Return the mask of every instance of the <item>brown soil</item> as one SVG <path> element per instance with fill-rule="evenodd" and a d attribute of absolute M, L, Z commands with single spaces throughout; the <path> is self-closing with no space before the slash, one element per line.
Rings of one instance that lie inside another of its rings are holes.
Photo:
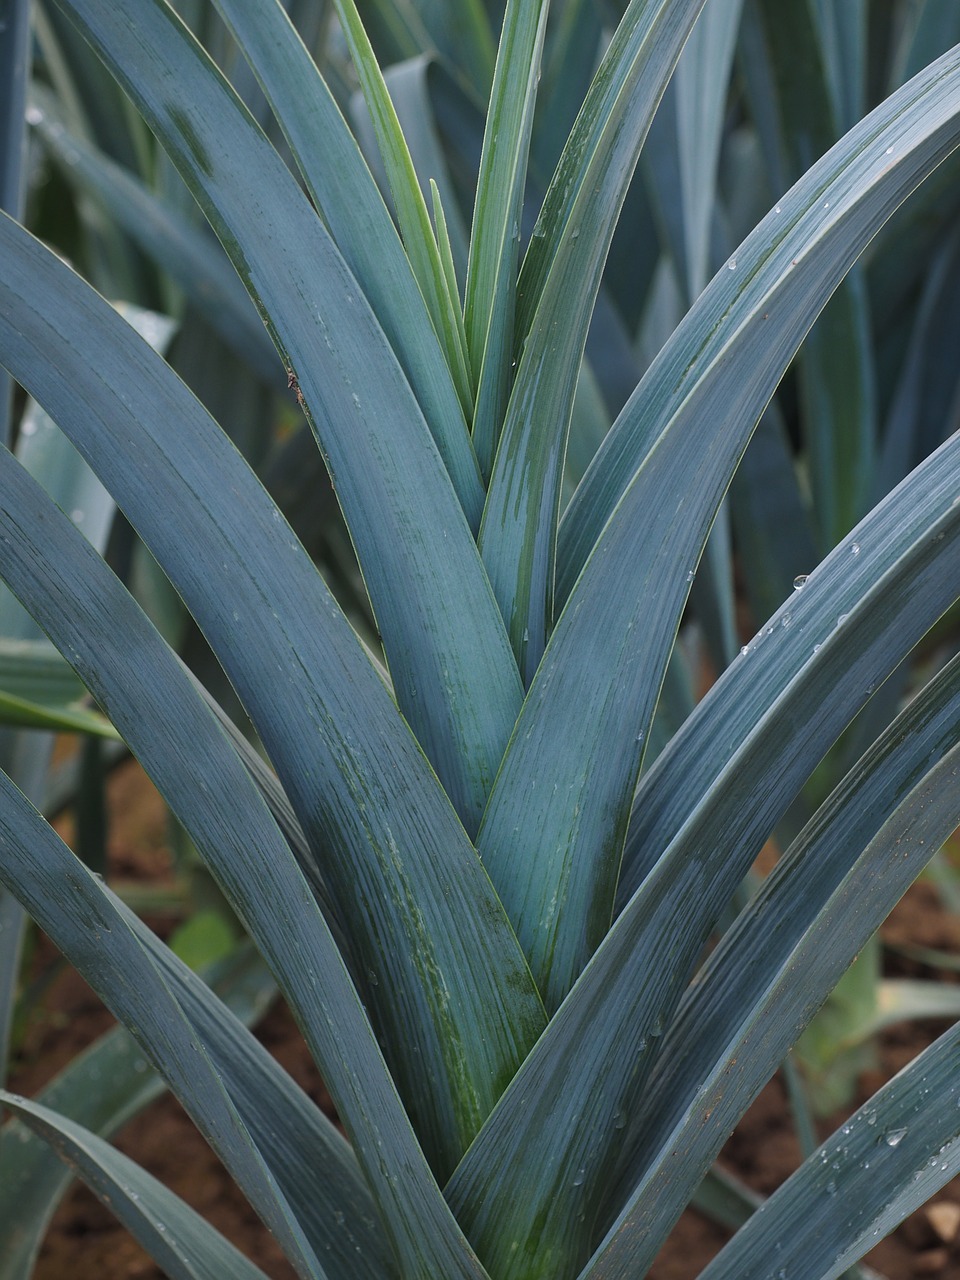
<path fill-rule="evenodd" d="M 230 1238 L 274 1280 L 292 1280 L 294 1272 L 177 1103 L 166 1096 L 124 1129 L 115 1144 L 162 1180 Z M 85 1188 L 78 1186 L 68 1194 L 56 1215 L 35 1273 L 36 1280 L 160 1280 L 162 1272 Z M 26 1094 L 34 1092 L 81 1048 L 110 1025 L 111 1020 L 94 995 L 71 969 L 65 968 L 45 994 L 42 1006 L 27 1028 L 11 1087 Z M 109 785 L 116 818 L 111 830 L 110 877 L 161 883 L 170 878 L 163 805 L 133 764 L 119 769 Z M 758 1191 L 771 1193 L 796 1166 L 800 1158 L 779 1079 L 768 1084 L 725 1147 L 722 1162 Z M 917 1212 L 865 1260 L 890 1280 L 960 1277 L 960 1232 L 950 1228 L 950 1216 L 929 1205 Z M 915 885 L 884 928 L 883 935 L 891 944 L 911 943 L 960 952 L 960 920 L 946 913 L 930 884 Z M 693 1210 L 686 1213 L 651 1272 L 651 1280 L 692 1280 L 728 1236 Z M 262 1022 L 257 1034 L 296 1079 L 329 1112 L 329 1100 L 295 1024 L 281 1003 Z M 861 1102 L 944 1029 L 941 1023 L 901 1025 L 881 1038 L 879 1070 L 861 1081 Z M 44 972 L 54 961 L 54 950 L 42 938 L 33 962 L 35 972 Z M 959 1178 L 938 1196 L 935 1205 L 960 1205 Z M 915 963 L 893 959 L 896 973 L 907 976 L 930 976 Z M 835 1115 L 821 1125 L 821 1137 L 829 1133 L 844 1117 Z M 153 921 L 162 934 L 171 922 Z"/>

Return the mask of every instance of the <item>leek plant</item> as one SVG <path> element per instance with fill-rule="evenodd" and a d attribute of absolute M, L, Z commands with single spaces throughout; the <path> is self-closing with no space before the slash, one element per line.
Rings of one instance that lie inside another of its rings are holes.
<path fill-rule="evenodd" d="M 68 437 L 155 557 L 221 664 L 264 749 L 257 755 L 70 519 L 9 452 L 0 453 L 0 572 L 164 793 L 284 993 L 334 1100 L 346 1140 L 263 1051 L 223 1000 L 195 976 L 73 855 L 6 775 L 0 776 L 0 879 L 90 982 L 189 1113 L 303 1277 L 570 1279 L 643 1276 L 735 1124 L 900 896 L 960 820 L 960 665 L 951 660 L 866 743 L 748 903 L 736 895 L 755 858 L 834 745 L 958 596 L 960 441 L 948 437 L 867 511 L 862 439 L 837 396 L 837 365 L 856 377 L 857 259 L 904 199 L 960 144 L 960 46 L 918 70 L 782 191 L 708 281 L 712 232 L 697 200 L 674 235 L 685 313 L 666 336 L 651 316 L 642 336 L 660 347 L 594 451 L 582 446 L 595 364 L 582 359 L 607 304 L 600 287 L 645 138 L 664 165 L 674 135 L 703 143 L 711 172 L 719 144 L 678 123 L 698 106 L 698 83 L 723 94 L 741 6 L 711 0 L 635 0 L 626 4 L 566 133 L 534 129 L 540 89 L 554 107 L 592 6 L 513 0 L 497 5 L 368 6 L 376 41 L 473 32 L 457 90 L 488 97 L 470 229 L 459 226 L 455 186 L 418 170 L 354 0 L 332 5 L 364 99 L 355 132 L 376 148 L 390 212 L 346 120 L 348 76 L 322 76 L 279 2 L 215 0 L 220 15 L 275 118 L 264 129 L 167 0 L 56 0 L 145 119 L 196 199 L 256 306 L 337 493 L 377 630 L 361 636 L 249 463 L 166 362 L 81 278 L 8 216 L 0 220 L 0 361 Z M 873 1097 L 748 1220 L 703 1274 L 710 1279 L 836 1277 L 960 1169 L 960 1076 L 955 1028 Z M 826 425 L 808 462 L 825 548 L 682 724 L 670 725 L 679 627 L 692 592 L 721 646 L 730 642 L 719 567 L 729 554 L 727 493 L 754 430 L 810 328 L 827 306 L 831 324 L 805 353 L 804 382 Z M 87 1126 L 47 1105 L 1 1093 L 3 1103 L 82 1175 L 171 1276 L 259 1276 L 223 1237 Z M 4 1226 L 7 1275 L 28 1275 L 37 1232 L 17 1213 Z M 746 8 L 747 37 L 765 32 L 777 5 Z M 704 949 L 735 901 L 741 908 L 706 960 Z M 650 126 L 689 37 L 666 114 Z M 728 60 L 711 80 L 711 50 Z"/>

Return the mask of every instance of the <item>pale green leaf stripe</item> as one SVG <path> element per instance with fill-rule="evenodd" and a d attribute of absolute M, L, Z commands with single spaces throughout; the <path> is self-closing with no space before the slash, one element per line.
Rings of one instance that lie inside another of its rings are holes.
<path fill-rule="evenodd" d="M 115 740 L 119 736 L 108 721 L 94 710 L 43 701 L 37 702 L 21 698 L 5 690 L 0 689 L 0 724 L 28 729 L 41 729 L 53 732 L 80 733 Z"/>
<path fill-rule="evenodd" d="M 450 295 L 426 206 L 407 145 L 382 74 L 353 0 L 333 0 L 373 124 L 394 202 L 404 247 L 446 354 L 446 358 L 466 415 L 472 419 L 473 401 L 463 320 L 457 295 Z"/>
<path fill-rule="evenodd" d="M 200 624 L 248 708 L 311 843 L 331 854 L 325 873 L 370 983 L 364 994 L 387 1044 L 417 1043 L 421 1056 L 392 1062 L 405 1099 L 417 1109 L 419 1134 L 440 1167 L 455 1162 L 543 1026 L 543 1011 L 520 950 L 486 874 L 420 750 L 319 575 L 240 455 L 164 363 L 82 282 L 10 220 L 0 220 L 0 356 L 56 417 L 114 493 Z M 280 673 L 265 683 L 263 670 Z"/>
<path fill-rule="evenodd" d="M 525 262 L 518 288 L 518 369 L 494 463 L 480 534 L 481 549 L 525 682 L 531 681 L 541 659 L 553 613 L 553 580 L 562 468 L 578 373 L 603 268 L 623 201 L 654 111 L 704 0 L 660 0 L 630 6 L 610 47 L 559 164 L 531 243 L 551 241 L 543 251 L 531 248 L 534 275 L 539 263 L 546 271 L 542 285 L 532 281 Z M 563 183 L 562 211 L 554 209 L 550 193 Z M 536 293 L 536 309 L 531 311 L 530 290 Z"/>
<path fill-rule="evenodd" d="M 484 496 L 462 407 L 422 296 L 393 223 L 354 138 L 321 75 L 281 5 L 274 0 L 252 5 L 248 0 L 217 0 L 217 7 L 233 31 L 275 113 L 313 199 L 406 372 L 451 477 L 472 530 L 478 530 Z"/>
<path fill-rule="evenodd" d="M 607 930 L 643 743 L 695 568 L 716 511 L 760 413 L 811 321 L 858 253 L 892 209 L 960 140 L 960 50 L 948 55 L 874 112 L 815 167 L 764 221 L 708 287 L 640 384 L 588 472 L 563 524 L 574 530 L 567 548 L 567 576 L 598 535 L 603 512 L 616 506 L 561 617 L 523 709 L 484 819 L 478 845 L 550 1007 L 562 998 Z"/>
<path fill-rule="evenodd" d="M 821 808 L 714 953 L 682 1003 L 642 1102 L 642 1119 L 630 1135 L 626 1170 L 609 1202 L 624 1205 L 582 1279 L 643 1274 L 732 1129 L 863 946 L 960 819 L 958 716 L 960 709 L 960 662 L 954 660 L 890 726 Z"/>
<path fill-rule="evenodd" d="M 743 698 L 743 744 L 724 755 L 724 773 L 698 805 L 685 807 L 687 821 L 607 935 L 451 1180 L 447 1195 L 487 1265 L 496 1268 L 486 1248 L 519 1248 L 543 1229 L 541 1240 L 557 1237 L 557 1256 L 567 1256 L 579 1222 L 590 1221 L 607 1184 L 597 1173 L 622 1146 L 625 1118 L 633 1113 L 665 1024 L 712 928 L 763 843 L 820 758 L 876 687 L 956 597 L 960 554 L 960 437 L 953 437 L 855 530 L 859 538 L 838 548 L 819 570 L 823 587 L 787 604 L 715 686 L 718 690 L 755 662 L 775 661 L 781 649 L 803 655 L 790 684 L 790 704 L 774 690 L 768 696 L 780 713 L 764 718 L 765 701 Z M 893 559 L 847 589 L 855 564 L 873 543 Z M 524 1191 L 535 1179 L 528 1158 L 555 1173 L 541 1204 Z M 791 716 L 791 750 L 784 752 L 783 715 Z M 720 751 L 731 728 L 729 715 L 716 742 Z M 701 750 L 713 739 L 697 735 Z"/>
<path fill-rule="evenodd" d="M 441 118 L 448 105 L 444 98 L 464 99 L 474 113 L 480 117 L 480 108 L 451 70 L 426 54 L 388 68 L 385 79 L 425 200 L 432 180 L 438 187 L 443 205 L 456 272 L 452 278 L 444 263 L 446 282 L 451 296 L 459 301 L 462 296 L 461 282 L 466 276 L 469 233 L 451 170 L 451 163 L 463 169 L 464 160 L 458 158 L 457 118 Z M 359 145 L 374 167 L 379 165 L 379 153 L 368 111 L 360 93 L 353 98 L 351 116 Z M 442 264 L 443 252 L 434 220 Z"/>
<path fill-rule="evenodd" d="M 543 44 L 550 0 L 508 0 L 484 131 L 471 238 L 464 311 L 467 345 L 477 397 L 472 436 L 483 475 L 489 475 L 512 376 L 513 352 L 513 326 L 521 214 Z"/>
<path fill-rule="evenodd" d="M 474 831 L 517 714 L 522 690 L 497 607 L 449 477 L 395 357 L 355 281 L 293 177 L 164 0 L 133 0 L 119 8 L 112 0 L 62 0 L 64 6 L 133 97 L 183 173 L 264 314 L 276 342 L 297 379 L 342 504 L 377 617 L 400 706 L 467 825 Z M 430 532 L 424 527 L 423 512 L 431 512 Z"/>
<path fill-rule="evenodd" d="M 960 1172 L 960 1023 L 949 1030 L 888 1083 L 835 1132 L 760 1209 L 701 1275 L 701 1280 L 767 1280 L 772 1256 L 776 1256 L 789 1276 L 834 1280 Z"/>
<path fill-rule="evenodd" d="M 248 932 L 255 938 L 291 1005 L 346 1127 L 402 1267 L 463 1277 L 481 1274 L 440 1195 L 408 1122 L 359 997 L 307 884 L 248 775 L 177 660 L 108 568 L 9 455 L 0 451 L 0 573 L 23 598 L 93 690 L 191 835 Z M 111 897 L 1 774 L 0 820 L 14 845 L 3 857 L 1 877 L 139 1041 L 242 1186 L 252 1184 L 251 1200 L 296 1251 L 299 1233 L 285 1215 L 285 1205 L 215 1074 L 197 1073 L 210 1060 L 192 1050 L 196 1035 Z M 175 535 L 194 557 L 202 544 L 182 509 L 163 492 L 163 510 L 180 514 Z M 211 463 L 207 473 L 229 486 L 231 468 Z M 421 1006 L 408 1004 L 408 1033 L 417 1026 Z M 154 458 L 141 449 L 140 463 L 155 481 Z M 245 520 L 254 520 L 255 508 L 241 503 Z M 70 886 L 65 897 L 53 892 L 57 884 Z M 442 1078 L 434 1068 L 432 1086 Z"/>
<path fill-rule="evenodd" d="M 93 708 L 81 705 L 87 692 L 70 667 L 46 640 L 17 640 L 0 637 L 0 719 L 6 723 L 64 731 L 88 732 L 102 737 L 117 738 L 116 732 L 106 719 Z"/>
<path fill-rule="evenodd" d="M 441 260 L 448 287 L 453 294 L 458 295 L 459 289 L 449 228 L 444 210 L 440 191 L 435 178 L 430 178 L 429 183 L 431 198 L 431 204 Z"/>
<path fill-rule="evenodd" d="M 133 1161 L 93 1134 L 55 1112 L 19 1096 L 0 1089 L 0 1102 L 40 1135 L 87 1184 L 100 1201 L 117 1216 L 171 1280 L 222 1280 L 226 1275 L 242 1280 L 266 1280 L 266 1275 L 188 1205 Z M 322 1269 L 311 1273 L 322 1277 Z"/>

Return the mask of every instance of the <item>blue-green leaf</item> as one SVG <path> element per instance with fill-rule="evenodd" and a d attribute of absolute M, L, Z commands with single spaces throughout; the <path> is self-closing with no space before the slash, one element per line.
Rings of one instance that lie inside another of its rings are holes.
<path fill-rule="evenodd" d="M 9 455 L 0 453 L 3 505 L 0 511 L 0 572 L 25 599 L 109 712 L 195 840 L 235 911 L 268 960 L 300 1024 L 351 1137 L 399 1259 L 441 1274 L 478 1275 L 469 1251 L 447 1211 L 397 1097 L 361 1002 L 315 901 L 246 772 L 179 663 L 100 560 L 64 517 L 55 511 Z M 295 1255 L 305 1256 L 287 1207 L 225 1093 L 222 1076 L 199 1071 L 194 1028 L 148 958 L 137 928 L 1 774 L 4 801 L 0 813 L 9 840 L 0 875 L 139 1041 L 261 1211 L 279 1229 Z M 224 471 L 212 465 L 209 473 L 222 480 Z M 402 1167 L 403 1183 L 390 1173 Z"/>
<path fill-rule="evenodd" d="M 622 204 L 654 110 L 704 0 L 632 0 L 602 63 L 549 188 L 518 283 L 515 339 L 519 363 L 496 455 L 481 527 L 480 546 L 525 682 L 530 682 L 541 658 L 553 614 L 553 578 L 562 468 L 578 372 L 603 268 Z"/>
<path fill-rule="evenodd" d="M 230 25 L 276 113 L 311 196 L 366 297 L 409 378 L 473 530 L 479 527 L 483 494 L 463 412 L 428 312 L 395 228 L 356 143 L 324 81 L 278 2 L 253 5 L 232 0 L 220 0 L 218 8 Z"/>
<path fill-rule="evenodd" d="M 582 557 L 591 557 L 570 596 L 526 701 L 485 816 L 478 844 L 550 1006 L 556 1006 L 606 932 L 636 778 L 657 695 L 695 569 L 715 514 L 758 417 L 810 322 L 860 250 L 890 211 L 960 140 L 960 51 L 954 51 L 910 83 L 868 117 L 812 169 L 752 233 L 702 295 L 650 369 L 607 437 L 565 514 L 564 579 L 572 586 Z"/>
<path fill-rule="evenodd" d="M 93 193 L 104 205 L 117 225 L 177 282 L 191 302 L 230 345 L 262 375 L 276 383 L 283 377 L 274 349 L 251 302 L 238 277 L 210 237 L 186 221 L 178 210 L 147 189 L 139 180 L 70 132 L 69 126 L 56 118 L 55 99 L 34 87 L 29 117 L 33 128 L 63 168 L 66 178 L 80 191 Z"/>
<path fill-rule="evenodd" d="M 462 827 L 382 683 L 292 532 L 239 455 L 164 363 L 74 275 L 14 224 L 0 220 L 0 358 L 43 400 L 119 500 L 194 614 L 246 704 L 308 835 L 332 855 L 325 872 L 367 973 L 366 998 L 392 1046 L 417 1037 L 421 1058 L 393 1060 L 407 1103 L 417 1112 L 420 1135 L 439 1165 L 456 1161 L 543 1026 L 542 1008 L 511 929 Z M 112 719 L 113 706 L 102 697 L 94 649 L 92 670 L 81 675 Z M 48 552 L 16 562 L 6 573 L 60 562 Z M 77 639 L 57 644 L 71 659 Z M 410 912 L 410 883 L 416 885 L 417 911 Z M 263 681 L 263 670 L 279 671 L 277 681 Z M 116 726 L 130 742 L 130 721 Z"/>
<path fill-rule="evenodd" d="M 477 395 L 472 434 L 483 474 L 489 476 L 512 377 L 516 279 L 522 210 L 542 48 L 549 9 L 549 0 L 508 0 L 487 114 L 474 209 L 464 311 L 467 344 Z"/>
<path fill-rule="evenodd" d="M 644 1272 L 732 1128 L 877 927 L 960 818 L 960 796 L 954 783 L 960 752 L 956 725 L 960 701 L 960 663 L 956 660 L 917 697 L 855 767 L 789 849 L 758 894 L 724 938 L 689 991 L 666 1038 L 651 1086 L 643 1096 L 639 1124 L 629 1126 L 620 1182 L 622 1208 L 586 1274 L 622 1277 Z"/>
<path fill-rule="evenodd" d="M 55 1112 L 19 1096 L 0 1089 L 0 1102 L 45 1140 L 131 1232 L 171 1280 L 221 1280 L 226 1274 L 241 1280 L 266 1280 L 265 1274 L 184 1202 L 138 1165 L 87 1130 Z M 309 1273 L 322 1278 L 322 1268 Z"/>
<path fill-rule="evenodd" d="M 164 1092 L 164 1086 L 124 1027 L 115 1027 L 70 1061 L 34 1100 L 106 1138 Z M 20 1125 L 9 1123 L 0 1128 L 0 1238 L 5 1242 L 0 1258 L 1 1280 L 21 1280 L 30 1275 L 50 1219 L 72 1176 L 42 1141 L 28 1136 Z M 217 968 L 211 979 L 236 1016 L 248 1024 L 259 1019 L 276 994 L 276 984 L 250 944 L 243 944 Z M 287 1127 L 287 1117 L 296 1115 L 294 1134 L 313 1131 L 318 1110 L 295 1105 L 297 1092 L 275 1061 L 251 1038 L 242 1057 L 237 1053 L 225 1060 L 238 1066 L 253 1054 L 258 1064 L 289 1085 L 284 1107 L 272 1107 L 272 1122 Z M 226 1011 L 206 992 L 206 1001 L 228 1025 Z M 278 1174 L 283 1176 L 283 1165 L 275 1164 Z M 148 940 L 152 937 L 145 929 L 141 936 Z M 262 1092 L 262 1078 L 256 1084 Z"/>
<path fill-rule="evenodd" d="M 672 743 L 640 784 L 636 826 L 638 854 L 630 870 L 633 889 L 643 867 L 648 874 L 598 948 L 456 1172 L 446 1192 L 488 1267 L 505 1251 L 552 1247 L 563 1258 L 581 1241 L 607 1188 L 605 1175 L 612 1153 L 619 1149 L 664 1031 L 715 922 L 780 817 L 826 749 L 884 678 L 956 596 L 960 534 L 960 438 L 955 436 L 882 503 L 786 603 L 699 705 Z M 540 1200 L 530 1198 L 529 1186 L 536 1183 L 528 1158 L 553 1174 Z M 701 783 L 694 762 L 709 756 L 715 767 Z"/>
<path fill-rule="evenodd" d="M 866 1103 L 809 1158 L 758 1211 L 702 1274 L 700 1280 L 765 1280 L 774 1251 L 788 1276 L 805 1274 L 833 1280 L 960 1172 L 960 1074 L 957 1070 L 960 1023 L 935 1042 Z"/>
<path fill-rule="evenodd" d="M 353 538 L 383 638 L 398 701 L 465 822 L 475 828 L 518 709 L 522 691 L 497 608 L 457 497 L 405 377 L 357 283 L 289 171 L 163 0 L 134 0 L 120 12 L 107 0 L 63 0 L 64 6 L 131 93 L 186 178 L 261 309 L 317 433 Z M 423 527 L 423 512 L 432 513 L 430 536 Z"/>

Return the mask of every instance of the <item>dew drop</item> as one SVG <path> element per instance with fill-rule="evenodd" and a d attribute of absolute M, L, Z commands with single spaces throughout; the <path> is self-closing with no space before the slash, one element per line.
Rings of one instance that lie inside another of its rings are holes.
<path fill-rule="evenodd" d="M 848 619 L 849 615 L 845 613 L 838 615 L 837 624 L 838 627 L 843 625 Z"/>
<path fill-rule="evenodd" d="M 740 654 L 745 657 L 749 652 L 749 645 L 743 645 L 740 650 Z"/>
<path fill-rule="evenodd" d="M 793 581 L 793 588 L 798 591 L 801 590 L 807 581 L 809 575 L 805 574 L 798 574 Z"/>
<path fill-rule="evenodd" d="M 885 153 L 887 155 L 889 155 L 893 153 L 893 146 L 886 148 Z"/>
<path fill-rule="evenodd" d="M 854 542 L 851 546 L 851 552 L 853 556 L 859 556 L 861 549 L 859 543 Z"/>
<path fill-rule="evenodd" d="M 728 270 L 732 271 L 736 270 L 737 262 L 735 258 L 728 261 Z"/>
<path fill-rule="evenodd" d="M 781 627 L 786 628 L 790 626 L 791 622 L 791 615 L 788 613 L 784 614 L 781 620 Z"/>
<path fill-rule="evenodd" d="M 580 227 L 574 227 L 571 232 L 571 240 L 575 240 L 579 238 L 580 232 Z"/>
<path fill-rule="evenodd" d="M 895 1129 L 888 1132 L 884 1135 L 883 1140 L 888 1147 L 895 1148 L 900 1144 L 907 1133 L 907 1128 L 903 1128 Z"/>
<path fill-rule="evenodd" d="M 580 1168 L 574 1176 L 572 1186 L 577 1187 L 582 1186 L 585 1180 L 585 1168 Z"/>
<path fill-rule="evenodd" d="M 774 212 L 778 214 L 781 213 L 781 207 L 778 203 L 774 208 Z"/>
<path fill-rule="evenodd" d="M 27 107 L 25 114 L 26 123 L 32 126 L 39 125 L 43 119 L 43 113 L 35 106 L 32 105 Z"/>
<path fill-rule="evenodd" d="M 695 574 L 693 569 L 687 571 L 686 578 L 686 582 L 690 583 L 694 580 Z"/>

